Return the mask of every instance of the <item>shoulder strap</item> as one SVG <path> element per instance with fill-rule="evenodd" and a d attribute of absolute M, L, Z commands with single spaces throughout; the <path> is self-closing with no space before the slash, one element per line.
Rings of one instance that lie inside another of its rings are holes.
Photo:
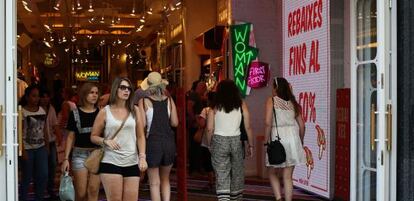
<path fill-rule="evenodd" d="M 81 128 L 80 117 L 78 109 L 78 107 L 77 107 L 73 109 L 72 112 L 74 116 L 74 121 L 75 119 L 76 125 L 77 127 L 79 132 L 81 132 Z"/>
<path fill-rule="evenodd" d="M 277 140 L 280 140 L 280 135 L 279 137 L 278 130 L 277 121 L 276 112 L 273 105 L 272 105 L 273 116 L 274 116 L 276 128 L 277 138 Z M 269 139 L 271 142 L 271 132 L 269 133 L 270 137 L 269 135 Z M 274 104 L 274 97 L 271 99 L 273 100 L 273 104 Z"/>
<path fill-rule="evenodd" d="M 170 114 L 169 113 L 169 118 L 171 118 L 172 110 L 172 108 L 171 97 L 168 97 L 167 105 L 169 106 L 169 110 Z"/>
<path fill-rule="evenodd" d="M 144 112 L 146 112 L 146 105 L 145 101 L 146 97 L 143 97 L 142 103 L 143 105 Z"/>
<path fill-rule="evenodd" d="M 123 127 L 126 121 L 129 117 L 130 113 L 129 112 L 126 118 L 125 118 L 120 126 L 117 130 L 114 135 L 111 139 L 111 140 L 115 138 L 119 133 L 120 131 Z"/>

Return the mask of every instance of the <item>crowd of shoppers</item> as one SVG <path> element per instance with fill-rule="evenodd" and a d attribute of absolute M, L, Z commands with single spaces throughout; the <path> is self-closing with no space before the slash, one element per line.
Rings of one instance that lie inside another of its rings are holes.
<path fill-rule="evenodd" d="M 20 199 L 26 201 L 31 180 L 35 182 L 35 200 L 43 200 L 46 189 L 52 199 L 57 198 L 54 191 L 57 160 L 57 147 L 64 146 L 64 158 L 60 168 L 62 172 L 70 172 L 74 179 L 75 200 L 98 200 L 101 182 L 108 200 L 137 200 L 140 178 L 147 171 L 151 197 L 153 201 L 171 201 L 170 173 L 175 163 L 176 153 L 176 141 L 174 129 L 179 124 L 177 111 L 174 99 L 167 90 L 168 81 L 163 79 L 159 72 L 150 72 L 135 92 L 130 79 L 122 77 L 115 78 L 110 89 L 105 91 L 105 98 L 102 98 L 98 85 L 91 83 L 84 83 L 75 95 L 70 88 L 62 89 L 62 103 L 58 104 L 58 112 L 51 103 L 51 93 L 46 89 L 33 84 L 27 88 L 20 102 L 23 108 L 23 130 L 24 150 L 21 159 L 22 180 Z M 201 171 L 207 175 L 209 190 L 215 190 L 218 200 L 242 200 L 244 187 L 244 156 L 252 157 L 254 148 L 253 134 L 250 124 L 249 110 L 234 82 L 230 80 L 221 80 L 213 90 L 208 92 L 204 81 L 195 81 L 192 88 L 186 95 L 186 116 L 190 155 L 189 160 L 190 173 Z M 282 200 L 281 183 L 283 183 L 285 201 L 292 201 L 292 177 L 295 165 L 305 164 L 305 156 L 302 146 L 305 132 L 305 128 L 301 113 L 301 109 L 294 96 L 290 85 L 285 78 L 276 78 L 272 80 L 273 92 L 266 102 L 265 119 L 265 130 L 266 142 L 274 140 L 278 133 L 286 152 L 286 162 L 276 165 L 265 162 L 276 200 Z M 97 175 L 90 172 L 83 164 L 92 151 L 101 147 L 105 150 Z M 240 140 L 243 134 L 247 135 L 247 144 Z"/>

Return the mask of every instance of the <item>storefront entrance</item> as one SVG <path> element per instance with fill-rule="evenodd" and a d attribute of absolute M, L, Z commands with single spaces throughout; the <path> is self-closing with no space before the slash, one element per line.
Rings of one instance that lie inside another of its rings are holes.
<path fill-rule="evenodd" d="M 396 26 L 396 1 L 374 0 L 352 0 L 351 5 L 351 112 L 351 200 L 396 200 L 396 195 L 396 119 Z"/>

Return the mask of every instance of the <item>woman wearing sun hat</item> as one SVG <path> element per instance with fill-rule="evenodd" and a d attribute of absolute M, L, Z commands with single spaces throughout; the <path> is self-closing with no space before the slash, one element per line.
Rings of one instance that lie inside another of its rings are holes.
<path fill-rule="evenodd" d="M 173 100 L 166 95 L 166 91 L 165 89 L 168 84 L 168 81 L 164 80 L 158 72 L 151 72 L 145 80 L 141 84 L 141 88 L 146 91 L 148 96 L 140 100 L 138 105 L 141 111 L 145 114 L 144 123 L 146 127 L 147 138 L 146 149 L 146 154 L 148 166 L 148 173 L 151 196 L 151 200 L 156 201 L 170 201 L 170 184 L 169 179 L 170 171 L 175 160 L 176 150 L 175 137 L 171 127 L 176 127 L 178 124 L 178 120 L 176 108 Z"/>

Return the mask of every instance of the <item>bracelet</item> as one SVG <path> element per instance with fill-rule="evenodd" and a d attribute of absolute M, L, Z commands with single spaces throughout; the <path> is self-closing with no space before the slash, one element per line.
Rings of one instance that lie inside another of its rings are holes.
<path fill-rule="evenodd" d="M 68 160 L 70 159 L 66 158 L 62 161 L 67 161 L 65 160 L 70 161 Z"/>

